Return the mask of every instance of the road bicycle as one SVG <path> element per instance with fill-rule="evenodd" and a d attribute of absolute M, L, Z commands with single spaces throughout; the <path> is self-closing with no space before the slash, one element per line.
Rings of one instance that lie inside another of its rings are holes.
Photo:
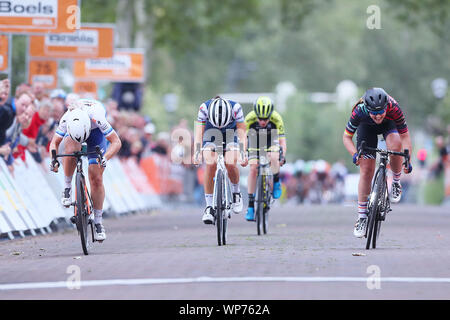
<path fill-rule="evenodd" d="M 404 152 L 399 152 L 375 148 L 367 147 L 365 141 L 362 141 L 360 149 L 358 153 L 358 158 L 360 157 L 362 152 L 366 150 L 369 151 L 374 151 L 380 155 L 379 164 L 373 180 L 368 203 L 368 217 L 365 237 L 367 238 L 366 245 L 366 250 L 370 249 L 370 244 L 375 250 L 381 227 L 381 222 L 385 221 L 387 213 L 391 211 L 390 204 L 390 198 L 387 183 L 387 165 L 389 162 L 389 156 L 391 155 L 400 156 L 405 158 L 404 166 L 408 168 L 410 159 L 409 150 L 405 148 Z"/>
<path fill-rule="evenodd" d="M 273 174 L 270 167 L 270 159 L 266 156 L 268 152 L 274 151 L 270 148 L 266 148 L 264 153 L 258 154 L 258 161 L 257 174 L 255 198 L 255 217 L 257 228 L 257 234 L 261 236 L 261 233 L 267 234 L 268 230 L 269 211 L 270 207 L 273 202 L 272 196 L 273 188 Z M 260 148 L 248 148 L 248 153 L 259 152 Z M 280 158 L 282 150 L 280 149 Z"/>
<path fill-rule="evenodd" d="M 226 148 L 223 143 L 221 146 L 218 146 L 202 148 L 201 151 L 211 151 L 217 153 L 217 165 L 214 180 L 213 198 L 214 222 L 217 228 L 217 241 L 219 246 L 226 245 L 227 241 L 227 233 L 228 221 L 231 217 L 231 215 L 233 200 L 231 188 L 231 183 L 229 179 L 227 170 L 225 165 L 224 154 L 226 151 L 230 151 L 233 149 Z M 243 151 L 242 143 L 240 144 L 241 155 Z M 198 145 L 197 150 L 200 150 Z"/>
<path fill-rule="evenodd" d="M 94 154 L 96 155 L 100 164 L 102 160 L 102 153 L 98 145 L 95 152 L 86 152 L 86 145 L 83 146 L 81 151 L 77 151 L 71 154 L 56 154 L 56 150 L 52 150 L 52 160 L 54 164 L 58 158 L 67 157 L 72 157 L 76 158 L 76 168 L 75 191 L 75 201 L 70 205 L 74 207 L 74 216 L 69 220 L 76 225 L 81 241 L 82 248 L 85 255 L 88 255 L 92 244 L 96 241 L 94 237 L 94 220 L 93 205 L 88 188 L 87 188 L 85 176 L 83 170 L 83 164 L 82 157 Z M 88 235 L 90 231 L 91 236 Z"/>

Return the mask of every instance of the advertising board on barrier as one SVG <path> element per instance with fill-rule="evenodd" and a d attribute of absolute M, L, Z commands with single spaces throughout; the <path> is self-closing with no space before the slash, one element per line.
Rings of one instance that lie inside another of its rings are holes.
<path fill-rule="evenodd" d="M 34 34 L 73 32 L 80 27 L 80 11 L 79 0 L 0 0 L 0 32 Z"/>
<path fill-rule="evenodd" d="M 81 61 L 75 61 L 73 69 L 75 78 L 80 79 L 101 80 L 105 80 L 119 82 L 145 82 L 145 64 L 144 51 L 137 49 L 116 49 L 113 58 L 109 59 L 92 59 Z"/>
<path fill-rule="evenodd" d="M 0 72 L 7 72 L 9 68 L 9 56 L 10 40 L 10 36 L 4 35 L 0 35 Z"/>
<path fill-rule="evenodd" d="M 78 30 L 72 33 L 67 33 L 49 34 L 42 36 L 30 36 L 29 55 L 32 57 L 65 59 L 87 59 L 112 58 L 114 53 L 114 26 L 105 24 L 91 24 L 83 26 Z"/>
<path fill-rule="evenodd" d="M 30 60 L 28 64 L 28 81 L 31 85 L 36 82 L 42 82 L 45 88 L 49 89 L 53 89 L 57 88 L 58 82 L 58 62 L 54 60 Z"/>

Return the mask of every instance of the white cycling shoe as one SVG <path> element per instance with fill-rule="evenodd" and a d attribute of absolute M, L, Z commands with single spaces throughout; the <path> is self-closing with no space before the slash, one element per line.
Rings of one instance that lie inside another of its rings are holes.
<path fill-rule="evenodd" d="M 367 227 L 367 218 L 359 218 L 356 223 L 354 229 L 354 236 L 358 238 L 361 238 L 365 236 Z"/>
<path fill-rule="evenodd" d="M 65 188 L 65 189 L 62 194 L 61 202 L 64 207 L 68 208 L 70 207 L 72 203 L 71 194 L 71 188 Z"/>
<path fill-rule="evenodd" d="M 98 241 L 104 241 L 106 238 L 106 234 L 105 229 L 103 225 L 99 223 L 100 224 L 95 224 L 94 237 L 95 240 Z"/>
<path fill-rule="evenodd" d="M 400 202 L 402 194 L 402 187 L 400 183 L 401 182 L 394 182 L 392 183 L 391 194 L 391 201 L 392 203 L 396 203 Z"/>
<path fill-rule="evenodd" d="M 205 210 L 202 219 L 203 223 L 208 224 L 213 224 L 214 222 L 214 210 L 211 206 L 207 206 Z"/>
<path fill-rule="evenodd" d="M 243 209 L 243 204 L 242 195 L 239 191 L 239 193 L 233 193 L 233 200 L 232 209 L 235 214 L 239 214 Z"/>

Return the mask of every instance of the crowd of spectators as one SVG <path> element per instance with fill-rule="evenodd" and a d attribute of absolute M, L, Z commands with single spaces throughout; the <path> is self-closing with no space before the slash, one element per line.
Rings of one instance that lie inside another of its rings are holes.
<path fill-rule="evenodd" d="M 67 106 L 70 100 L 80 98 L 78 94 L 68 93 L 61 89 L 46 90 L 43 84 L 38 82 L 31 86 L 25 83 L 18 85 L 13 94 L 11 94 L 11 85 L 9 79 L 0 81 L 0 156 L 6 163 L 12 174 L 14 170 L 14 160 L 20 157 L 25 160 L 25 150 L 29 151 L 35 160 L 40 164 L 44 158 L 49 157 L 48 150 L 49 145 L 61 118 L 67 110 Z M 156 129 L 150 118 L 134 110 L 120 109 L 117 102 L 113 98 L 104 102 L 108 120 L 118 133 L 122 141 L 122 148 L 119 154 L 119 158 L 134 158 L 138 161 L 144 156 L 148 156 L 154 153 L 169 155 L 170 141 L 170 135 L 167 131 L 156 134 Z"/>

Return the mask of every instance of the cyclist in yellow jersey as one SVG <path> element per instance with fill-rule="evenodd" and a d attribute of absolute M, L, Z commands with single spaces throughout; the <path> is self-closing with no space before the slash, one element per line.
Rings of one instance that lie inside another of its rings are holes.
<path fill-rule="evenodd" d="M 257 99 L 254 105 L 254 110 L 249 113 L 245 119 L 248 141 L 248 146 L 250 150 L 249 157 L 250 170 L 248 178 L 248 189 L 249 201 L 246 219 L 248 221 L 254 221 L 254 207 L 256 183 L 259 153 L 265 149 L 269 149 L 267 156 L 271 163 L 271 168 L 274 175 L 274 180 L 273 195 L 274 199 L 280 198 L 282 191 L 281 184 L 279 180 L 279 174 L 280 166 L 284 165 L 287 147 L 283 119 L 279 113 L 274 110 L 274 106 L 272 100 L 268 97 L 263 96 Z M 260 151 L 251 151 L 255 148 L 262 150 Z M 280 157 L 280 146 L 282 151 Z"/>

